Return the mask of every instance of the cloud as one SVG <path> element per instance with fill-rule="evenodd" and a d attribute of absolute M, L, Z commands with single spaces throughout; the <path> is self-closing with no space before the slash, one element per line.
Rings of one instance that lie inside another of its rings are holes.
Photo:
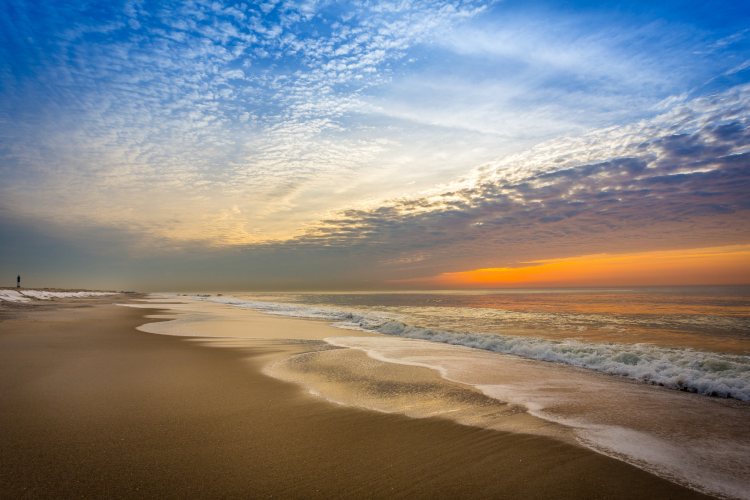
<path fill-rule="evenodd" d="M 355 248 L 388 261 L 399 260 L 394 256 L 422 256 L 418 266 L 425 267 L 425 258 L 438 265 L 455 267 L 473 261 L 497 267 L 526 259 L 546 259 L 601 251 L 648 250 L 695 247 L 697 242 L 711 241 L 716 244 L 748 243 L 750 231 L 746 223 L 750 204 L 750 87 L 741 87 L 720 95 L 694 100 L 651 120 L 626 126 L 594 131 L 582 137 L 558 139 L 541 144 L 530 150 L 477 168 L 462 179 L 414 197 L 396 199 L 378 204 L 339 211 L 311 226 L 292 243 L 302 247 L 331 246 Z"/>
<path fill-rule="evenodd" d="M 0 211 L 6 220 L 60 236 L 97 233 L 135 254 L 251 248 L 256 252 L 353 252 L 394 272 L 470 262 L 495 265 L 528 252 L 544 258 L 620 245 L 668 246 L 708 237 L 727 243 L 744 238 L 745 190 L 746 91 L 742 89 L 701 100 L 691 100 L 693 81 L 742 66 L 741 39 L 727 39 L 713 54 L 736 50 L 736 59 L 682 57 L 696 45 L 711 45 L 692 29 L 669 24 L 602 26 L 541 18 L 534 22 L 506 16 L 502 3 L 477 1 L 343 2 L 134 2 L 91 9 L 88 4 L 13 0 L 3 5 L 0 56 Z M 531 145 L 564 134 L 579 136 Z M 403 195 L 445 183 L 418 196 Z M 450 181 L 498 156 L 502 158 Z M 327 270 L 339 268 L 339 253 Z"/>
<path fill-rule="evenodd" d="M 382 9 L 376 4 L 348 5 L 312 2 L 267 2 L 257 5 L 210 2 L 162 2 L 154 6 L 130 1 L 123 10 L 91 10 L 85 5 L 54 4 L 38 11 L 20 2 L 12 6 L 19 12 L 3 39 L 0 76 L 4 91 L 0 98 L 0 139 L 5 147 L 0 193 L 19 219 L 53 220 L 60 224 L 116 226 L 163 240 L 162 244 L 256 242 L 260 236 L 239 230 L 238 226 L 206 225 L 201 222 L 237 204 L 250 219 L 294 208 L 294 199 L 306 190 L 333 182 L 333 178 L 366 164 L 384 147 L 379 138 L 354 137 L 341 120 L 361 107 L 361 90 L 384 82 L 383 68 L 421 38 L 483 9 L 480 1 L 453 1 L 401 3 L 396 9 Z M 273 237 L 290 233 L 294 228 L 268 224 Z M 279 197 L 272 194 L 291 183 L 299 187 Z M 347 25 L 328 23 L 339 16 L 346 10 Z M 179 231 L 171 222 L 177 213 L 183 222 Z"/>

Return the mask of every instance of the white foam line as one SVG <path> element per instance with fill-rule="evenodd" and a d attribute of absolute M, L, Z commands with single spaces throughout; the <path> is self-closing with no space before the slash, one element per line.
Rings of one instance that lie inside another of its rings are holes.
<path fill-rule="evenodd" d="M 629 396 L 637 408 L 642 396 L 647 395 L 651 403 L 644 403 L 644 411 L 655 411 L 648 406 L 655 402 L 661 411 L 672 411 L 671 403 L 683 398 L 694 398 L 696 414 L 702 414 L 701 408 L 708 408 L 719 401 L 649 388 L 570 367 L 555 367 L 516 356 L 506 356 L 475 350 L 475 346 L 457 345 L 442 345 L 408 336 L 409 331 L 421 331 L 412 327 L 399 326 L 401 335 L 395 335 L 393 321 L 389 319 L 378 326 L 369 318 L 356 322 L 360 317 L 350 312 L 332 312 L 315 309 L 315 317 L 327 316 L 347 320 L 334 326 L 385 333 L 392 337 L 328 337 L 323 340 L 333 346 L 363 350 L 369 357 L 379 361 L 420 367 L 437 370 L 443 379 L 476 388 L 494 399 L 526 407 L 532 416 L 573 428 L 581 444 L 599 453 L 619 459 L 665 478 L 704 492 L 726 498 L 750 499 L 747 474 L 737 473 L 736 467 L 748 453 L 742 451 L 745 444 L 740 440 L 735 443 L 718 439 L 707 441 L 678 439 L 680 428 L 671 428 L 669 436 L 660 437 L 658 426 L 647 432 L 612 424 L 605 425 L 591 421 L 588 414 L 578 414 L 577 418 L 564 417 L 545 411 L 550 403 L 565 401 L 566 393 L 545 394 L 544 387 L 537 387 L 525 380 L 518 387 L 495 384 L 473 384 L 452 375 L 448 366 L 456 363 L 480 367 L 489 361 L 502 364 L 504 360 L 519 370 L 528 367 L 548 381 L 551 376 L 557 386 L 565 386 L 570 381 L 574 390 L 586 387 L 589 393 L 612 392 L 619 400 L 628 390 L 627 384 L 634 388 Z M 225 298 L 211 301 L 295 317 L 310 317 L 311 312 L 297 306 L 267 303 L 261 305 Z M 425 355 L 419 356 L 420 360 L 392 358 L 378 351 L 378 346 L 385 348 L 390 343 L 398 348 L 409 347 L 450 355 L 443 363 L 439 357 L 424 363 Z M 199 321 L 203 318 L 183 318 L 161 323 L 150 323 L 137 329 L 151 333 L 174 335 L 174 323 Z M 260 337 L 212 337 L 187 333 L 180 335 L 203 340 L 218 339 L 264 339 Z M 171 324 L 172 332 L 166 333 L 148 326 Z M 308 393 L 322 397 L 313 387 L 305 386 Z M 268 372 L 275 364 L 263 370 L 268 376 L 279 377 Z M 345 403 L 324 398 L 340 406 Z M 150 307 L 130 304 L 123 304 L 133 307 Z M 555 375 L 548 374 L 548 370 L 555 370 Z M 705 456 L 711 459 L 707 467 Z M 471 361 L 475 357 L 479 365 Z"/>
<path fill-rule="evenodd" d="M 528 381 L 505 384 L 476 384 L 461 379 L 461 372 L 454 369 L 456 363 L 479 370 L 486 368 L 486 356 L 475 351 L 472 361 L 472 349 L 461 346 L 428 347 L 430 343 L 418 340 L 338 337 L 323 339 L 333 346 L 361 350 L 369 357 L 382 362 L 428 368 L 438 371 L 444 379 L 475 388 L 493 399 L 527 408 L 529 415 L 570 428 L 580 443 L 587 448 L 607 456 L 618 459 L 692 489 L 724 498 L 750 499 L 750 477 L 737 464 L 750 454 L 750 445 L 726 430 L 725 436 L 707 436 L 701 439 L 686 439 L 678 425 L 663 435 L 658 424 L 648 431 L 641 431 L 613 423 L 601 424 L 590 419 L 603 409 L 608 409 L 607 419 L 628 421 L 612 414 L 607 404 L 598 409 L 599 402 L 592 400 L 583 413 L 579 410 L 578 417 L 562 417 L 549 409 L 576 403 L 566 392 L 545 391 L 546 387 L 537 387 L 531 372 L 521 378 L 532 377 Z M 616 393 L 634 405 L 626 411 L 637 411 L 640 403 L 646 398 L 645 408 L 657 418 L 660 413 L 675 411 L 707 413 L 694 421 L 699 423 L 710 417 L 715 401 L 673 393 L 659 394 L 659 390 L 645 386 L 632 385 L 630 392 L 624 385 L 628 382 L 603 377 L 594 373 L 561 366 L 550 388 L 565 387 L 576 392 L 582 382 L 599 395 L 602 391 Z M 529 369 L 552 369 L 535 361 L 500 355 L 496 361 L 498 366 L 508 362 L 516 373 Z M 650 408 L 655 395 L 659 411 Z M 407 354 L 409 350 L 417 348 L 421 354 Z M 415 361 L 415 355 L 420 359 L 432 359 L 432 362 Z M 392 350 L 396 353 L 394 358 L 383 353 Z M 542 373 L 543 377 L 548 378 L 555 375 Z M 669 403 L 680 403 L 679 409 Z M 747 416 L 736 414 L 735 419 Z M 666 394 L 671 397 L 661 401 Z M 453 367 L 454 376 L 448 366 Z"/>
<path fill-rule="evenodd" d="M 750 356 L 723 354 L 688 348 L 673 348 L 644 344 L 598 343 L 567 340 L 563 341 L 521 336 L 460 332 L 406 325 L 386 315 L 279 303 L 240 300 L 233 297 L 215 297 L 195 295 L 192 299 L 252 309 L 268 314 L 291 317 L 333 320 L 334 327 L 381 333 L 386 335 L 458 345 L 537 360 L 566 364 L 668 388 L 707 395 L 733 398 L 750 402 Z"/>
<path fill-rule="evenodd" d="M 0 301 L 15 302 L 29 302 L 32 300 L 26 297 L 25 297 L 16 291 L 10 290 L 0 290 Z"/>
<path fill-rule="evenodd" d="M 73 298 L 94 297 L 114 295 L 118 292 L 91 292 L 87 291 L 77 292 L 55 292 L 23 289 L 18 291 L 12 290 L 0 290 L 0 301 L 21 302 L 29 302 L 33 299 L 40 300 L 49 300 L 55 298 Z"/>

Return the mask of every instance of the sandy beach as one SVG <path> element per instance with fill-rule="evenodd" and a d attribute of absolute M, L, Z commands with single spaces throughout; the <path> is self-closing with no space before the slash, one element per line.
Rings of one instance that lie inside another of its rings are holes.
<path fill-rule="evenodd" d="M 235 498 L 415 498 L 699 498 L 703 496 L 624 463 L 554 439 L 481 429 L 437 418 L 417 419 L 331 404 L 307 393 L 301 386 L 266 376 L 263 368 L 293 354 L 322 349 L 317 340 L 203 340 L 153 334 L 135 330 L 160 310 L 115 306 L 111 298 L 86 301 L 67 301 L 5 310 L 0 327 L 0 424 L 3 428 L 0 457 L 0 489 L 2 498 Z M 268 317 L 266 327 L 275 326 L 277 334 L 306 325 L 314 328 L 332 328 L 324 323 Z"/>
<path fill-rule="evenodd" d="M 0 50 L 0 499 L 136 498 L 689 499 L 750 500 L 750 2 L 414 0 L 107 2 L 11 0 L 4 4 Z"/>

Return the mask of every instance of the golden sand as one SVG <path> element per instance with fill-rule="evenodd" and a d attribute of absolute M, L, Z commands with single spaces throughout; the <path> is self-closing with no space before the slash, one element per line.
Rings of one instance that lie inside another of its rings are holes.
<path fill-rule="evenodd" d="M 200 340 L 136 331 L 155 310 L 119 307 L 98 299 L 83 308 L 69 302 L 38 310 L 21 308 L 6 314 L 0 325 L 0 488 L 2 498 L 574 498 L 706 498 L 624 463 L 551 438 L 481 429 L 438 418 L 417 419 L 336 405 L 311 396 L 301 386 L 264 375 L 263 368 L 290 355 L 320 349 L 316 340 L 276 340 L 212 339 Z M 274 328 L 293 320 L 273 317 Z"/>

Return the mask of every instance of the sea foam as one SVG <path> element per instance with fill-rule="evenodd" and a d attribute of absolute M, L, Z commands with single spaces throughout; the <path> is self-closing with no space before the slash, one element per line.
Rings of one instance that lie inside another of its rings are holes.
<path fill-rule="evenodd" d="M 678 390 L 750 401 L 750 356 L 718 353 L 683 347 L 668 347 L 646 344 L 600 343 L 571 340 L 554 340 L 542 338 L 428 328 L 406 324 L 385 314 L 360 312 L 292 304 L 242 300 L 231 297 L 218 297 L 191 295 L 193 299 L 213 302 L 259 310 L 269 314 L 293 317 L 331 320 L 334 327 L 370 331 L 393 336 L 459 345 L 542 361 L 562 363 Z"/>
<path fill-rule="evenodd" d="M 40 300 L 49 300 L 55 298 L 71 298 L 94 297 L 112 295 L 117 293 L 113 292 L 94 292 L 90 291 L 68 292 L 55 292 L 35 290 L 24 290 L 19 292 L 25 296 L 34 298 Z"/>
<path fill-rule="evenodd" d="M 32 299 L 25 297 L 18 292 L 13 290 L 0 290 L 0 301 L 17 302 L 28 302 Z"/>
<path fill-rule="evenodd" d="M 29 290 L 25 289 L 20 291 L 12 290 L 0 290 L 0 301 L 17 302 L 29 302 L 33 299 L 42 300 L 48 300 L 56 298 L 74 298 L 93 297 L 113 295 L 117 292 L 94 292 L 90 291 L 68 292 L 55 292 L 35 290 Z"/>

